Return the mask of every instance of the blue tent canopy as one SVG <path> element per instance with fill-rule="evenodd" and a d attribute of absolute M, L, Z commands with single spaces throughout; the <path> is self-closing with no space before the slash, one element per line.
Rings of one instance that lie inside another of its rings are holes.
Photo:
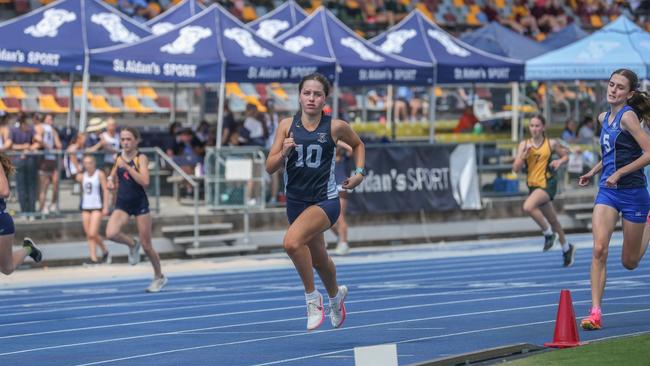
<path fill-rule="evenodd" d="M 333 79 L 335 68 L 334 60 L 313 56 L 295 54 L 257 36 L 218 4 L 215 4 L 164 34 L 151 36 L 133 45 L 114 47 L 93 51 L 91 55 L 91 73 L 177 82 L 219 82 L 223 81 L 244 82 L 296 82 L 306 75 L 318 71 Z"/>
<path fill-rule="evenodd" d="M 285 2 L 280 6 L 268 13 L 249 23 L 248 26 L 255 31 L 257 35 L 268 40 L 273 40 L 285 32 L 286 32 L 304 20 L 308 15 L 295 1 L 291 0 Z"/>
<path fill-rule="evenodd" d="M 490 54 L 475 48 L 455 38 L 430 21 L 420 10 L 414 10 L 398 24 L 371 40 L 375 44 L 380 46 L 382 50 L 411 59 L 434 64 L 437 68 L 437 83 L 499 82 L 519 81 L 523 79 L 524 65 L 521 61 Z"/>
<path fill-rule="evenodd" d="M 534 40 L 524 36 L 496 22 L 490 22 L 489 24 L 461 37 L 461 40 L 472 46 L 495 55 L 503 56 L 519 60 L 526 60 L 540 55 L 548 51 L 548 49 Z"/>
<path fill-rule="evenodd" d="M 526 80 L 606 80 L 615 69 L 626 68 L 633 70 L 641 79 L 650 77 L 648 70 L 650 66 L 650 35 L 627 18 L 622 16 L 615 21 L 609 24 L 600 30 L 578 41 L 559 49 L 527 61 L 526 66 Z"/>
<path fill-rule="evenodd" d="M 21 16 L 0 24 L 0 34 L 6 35 L 0 39 L 0 65 L 19 67 L 34 67 L 45 71 L 64 72 L 82 72 L 85 54 L 88 49 L 104 47 L 112 45 L 133 43 L 151 34 L 148 30 L 110 6 L 99 0 L 60 0 Z"/>
<path fill-rule="evenodd" d="M 279 37 L 277 41 L 283 44 L 285 48 L 297 53 L 305 52 L 321 56 L 334 58 L 340 68 L 339 85 L 373 85 L 380 84 L 431 85 L 433 81 L 433 66 L 429 63 L 414 61 L 386 53 L 366 40 L 360 37 L 336 18 L 331 12 L 321 7 L 293 29 Z"/>
<path fill-rule="evenodd" d="M 565 46 L 581 39 L 587 36 L 588 34 L 574 22 L 558 31 L 550 34 L 540 43 L 549 50 L 553 50 L 561 48 Z"/>
<path fill-rule="evenodd" d="M 185 21 L 205 9 L 203 6 L 195 0 L 183 0 L 154 18 L 146 22 L 146 24 L 154 34 L 161 34 L 171 30 L 175 26 Z"/>

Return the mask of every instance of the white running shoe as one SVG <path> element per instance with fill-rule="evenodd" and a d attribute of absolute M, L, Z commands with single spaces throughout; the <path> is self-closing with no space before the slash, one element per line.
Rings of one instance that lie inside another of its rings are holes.
<path fill-rule="evenodd" d="M 307 317 L 308 315 L 307 324 L 307 330 L 310 331 L 316 329 L 321 326 L 325 318 L 325 315 L 323 303 L 323 297 L 319 292 L 317 298 L 307 300 Z"/>
<path fill-rule="evenodd" d="M 339 242 L 337 245 L 336 250 L 335 250 L 337 255 L 339 255 L 343 256 L 348 254 L 350 250 L 348 243 L 344 242 Z"/>
<path fill-rule="evenodd" d="M 134 238 L 134 246 L 129 248 L 129 252 L 128 259 L 130 264 L 133 265 L 137 265 L 140 261 L 140 251 L 141 245 L 138 238 Z"/>
<path fill-rule="evenodd" d="M 338 328 L 342 326 L 346 318 L 346 311 L 344 302 L 346 298 L 348 293 L 348 288 L 343 285 L 338 287 L 338 293 L 334 299 L 330 299 L 330 317 L 331 323 L 334 328 Z"/>
<path fill-rule="evenodd" d="M 160 292 L 167 282 L 167 278 L 163 275 L 162 277 L 158 278 L 154 278 L 146 290 L 146 292 L 151 293 L 155 293 Z"/>

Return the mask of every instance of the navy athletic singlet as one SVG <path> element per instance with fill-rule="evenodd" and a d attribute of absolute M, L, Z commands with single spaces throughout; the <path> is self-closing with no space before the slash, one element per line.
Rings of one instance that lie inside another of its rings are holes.
<path fill-rule="evenodd" d="M 293 137 L 297 146 L 291 151 L 285 163 L 285 190 L 287 198 L 295 200 L 310 202 L 318 202 L 338 197 L 335 176 L 335 156 L 336 144 L 331 135 L 331 117 L 323 115 L 315 131 L 308 131 L 302 124 L 299 113 L 293 119 L 290 129 L 289 134 L 293 133 Z"/>

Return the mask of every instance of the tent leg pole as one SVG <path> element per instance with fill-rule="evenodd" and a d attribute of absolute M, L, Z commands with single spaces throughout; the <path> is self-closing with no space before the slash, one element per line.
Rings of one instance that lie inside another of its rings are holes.
<path fill-rule="evenodd" d="M 79 128 L 79 132 L 83 132 L 85 130 L 87 119 L 87 99 L 89 84 L 89 57 L 90 56 L 86 55 L 84 65 L 84 70 L 82 82 L 82 94 L 80 104 L 80 113 Z"/>
<path fill-rule="evenodd" d="M 512 108 L 513 114 L 512 112 L 511 127 L 511 139 L 514 143 L 518 141 L 519 127 L 519 84 L 516 82 L 511 83 L 512 97 Z"/>
<path fill-rule="evenodd" d="M 177 102 L 178 87 L 178 83 L 173 83 L 172 96 L 172 107 L 170 111 L 170 117 L 169 122 L 172 123 L 176 121 Z"/>
<path fill-rule="evenodd" d="M 75 76 L 74 73 L 70 73 L 70 81 L 68 111 L 67 120 L 66 122 L 68 133 L 75 123 L 75 114 L 74 91 Z"/>
<path fill-rule="evenodd" d="M 430 86 L 429 99 L 429 143 L 432 144 L 435 142 L 435 131 L 436 109 L 436 103 L 435 86 Z"/>

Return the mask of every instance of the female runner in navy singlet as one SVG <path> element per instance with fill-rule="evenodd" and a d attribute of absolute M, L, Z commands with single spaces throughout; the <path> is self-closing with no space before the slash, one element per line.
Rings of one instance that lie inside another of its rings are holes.
<path fill-rule="evenodd" d="M 646 93 L 638 91 L 638 76 L 629 69 L 620 69 L 613 72 L 609 80 L 607 92 L 608 111 L 600 114 L 598 119 L 602 126 L 600 137 L 602 160 L 590 171 L 579 178 L 579 185 L 586 186 L 595 174 L 602 170 L 598 192 L 595 202 L 592 219 L 593 245 L 591 271 L 591 285 L 592 305 L 589 316 L 581 320 L 582 329 L 593 330 L 602 328 L 601 304 L 606 281 L 606 264 L 610 239 L 620 215 L 622 215 L 623 230 L 622 263 L 625 268 L 631 270 L 636 268 L 646 251 L 648 242 L 642 239 L 650 206 L 650 196 L 646 189 L 647 183 L 642 169 L 650 163 L 650 138 L 642 128 L 640 120 L 650 121 L 650 98 Z"/>
<path fill-rule="evenodd" d="M 335 178 L 335 153 L 337 141 L 341 140 L 352 148 L 356 169 L 354 174 L 343 182 L 342 187 L 346 189 L 352 189 L 361 183 L 365 174 L 365 146 L 347 122 L 326 116 L 323 111 L 330 88 L 329 82 L 324 76 L 316 73 L 304 77 L 299 84 L 299 95 L 300 111 L 292 118 L 283 119 L 280 123 L 266 162 L 267 173 L 272 174 L 284 166 L 286 200 L 288 221 L 290 225 L 285 235 L 283 245 L 302 280 L 306 294 L 307 312 L 307 330 L 317 329 L 325 319 L 325 314 L 322 295 L 315 288 L 312 266 L 318 273 L 328 293 L 330 305 L 330 319 L 333 327 L 338 328 L 343 324 L 346 314 L 344 303 L 348 290 L 346 286 L 338 286 L 335 266 L 327 252 L 323 233 L 336 223 L 340 210 L 337 185 Z"/>
<path fill-rule="evenodd" d="M 23 263 L 28 255 L 36 262 L 42 261 L 42 254 L 31 239 L 26 237 L 24 239 L 22 248 L 16 251 L 12 251 L 12 247 L 14 242 L 15 230 L 13 219 L 10 214 L 6 212 L 6 200 L 10 194 L 10 187 L 8 177 L 14 173 L 15 169 L 11 160 L 5 155 L 0 152 L 0 272 L 6 275 L 13 273 L 15 269 Z"/>
<path fill-rule="evenodd" d="M 114 210 L 109 219 L 106 229 L 106 237 L 111 240 L 129 246 L 129 262 L 133 265 L 137 264 L 140 260 L 139 250 L 141 245 L 148 257 L 154 270 L 154 277 L 146 292 L 159 292 L 168 281 L 161 271 L 160 259 L 152 244 L 151 237 L 152 225 L 148 199 L 145 189 L 149 184 L 150 180 L 148 165 L 148 158 L 137 149 L 140 138 L 139 132 L 131 127 L 124 127 L 120 133 L 120 139 L 122 150 L 117 156 L 112 170 L 108 178 L 108 186 L 109 190 L 117 189 Z M 130 216 L 135 216 L 139 238 L 132 238 L 121 232 L 121 228 L 128 220 Z"/>

